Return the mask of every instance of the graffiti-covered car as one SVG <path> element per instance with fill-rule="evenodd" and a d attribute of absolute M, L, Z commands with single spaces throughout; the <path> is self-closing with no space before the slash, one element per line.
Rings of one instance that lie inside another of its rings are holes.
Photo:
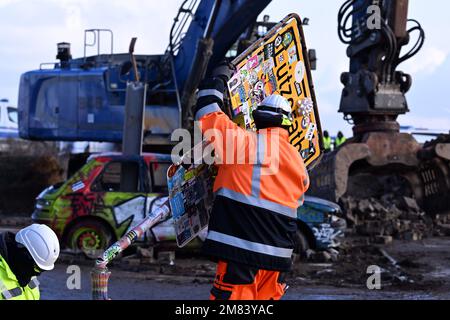
<path fill-rule="evenodd" d="M 309 196 L 305 196 L 305 200 L 303 205 L 297 210 L 298 226 L 299 226 L 296 238 L 296 252 L 301 254 L 310 248 L 319 251 L 338 247 L 347 226 L 346 221 L 343 217 L 341 207 L 337 204 L 320 198 Z"/>
<path fill-rule="evenodd" d="M 167 194 L 166 172 L 171 163 L 171 155 L 157 154 L 146 154 L 134 157 L 126 157 L 120 154 L 111 153 L 92 156 L 83 167 L 65 182 L 48 188 L 39 195 L 36 200 L 35 210 L 32 216 L 33 221 L 50 226 L 56 233 L 64 246 L 86 252 L 103 249 L 107 247 L 144 219 L 145 215 L 150 211 L 157 201 Z"/>

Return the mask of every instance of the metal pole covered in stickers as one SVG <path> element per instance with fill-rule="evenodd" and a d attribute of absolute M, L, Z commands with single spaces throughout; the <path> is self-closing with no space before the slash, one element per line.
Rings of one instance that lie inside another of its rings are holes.
<path fill-rule="evenodd" d="M 139 224 L 128 232 L 119 240 L 106 250 L 104 252 L 96 261 L 95 266 L 91 272 L 92 300 L 108 300 L 108 283 L 111 273 L 107 267 L 108 264 L 116 257 L 138 239 L 148 230 L 157 224 L 166 220 L 170 215 L 170 210 L 168 201 L 167 201 L 150 213 L 150 215 Z"/>

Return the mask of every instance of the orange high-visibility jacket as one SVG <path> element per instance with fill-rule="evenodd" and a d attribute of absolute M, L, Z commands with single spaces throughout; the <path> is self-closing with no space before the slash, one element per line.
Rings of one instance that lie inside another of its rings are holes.
<path fill-rule="evenodd" d="M 309 178 L 302 158 L 297 150 L 289 143 L 287 130 L 279 128 L 261 130 L 257 133 L 246 131 L 239 127 L 224 114 L 217 103 L 213 103 L 198 110 L 196 117 L 203 133 L 214 145 L 217 159 L 218 173 L 214 187 L 216 198 L 210 219 L 208 235 L 204 245 L 204 251 L 209 255 L 222 260 L 229 260 L 267 270 L 289 271 L 291 264 L 291 258 L 294 244 L 293 239 L 297 228 L 296 221 L 298 208 L 303 202 L 303 197 L 309 186 Z"/>

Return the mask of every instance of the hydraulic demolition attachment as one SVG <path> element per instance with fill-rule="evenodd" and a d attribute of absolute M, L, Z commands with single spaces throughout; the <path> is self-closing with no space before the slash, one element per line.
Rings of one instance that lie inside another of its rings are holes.
<path fill-rule="evenodd" d="M 411 87 L 412 80 L 410 75 L 397 70 L 398 66 L 418 53 L 425 41 L 425 34 L 419 22 L 408 18 L 408 0 L 347 0 L 340 9 L 338 16 L 338 31 L 341 41 L 348 45 L 347 54 L 350 59 L 350 71 L 342 74 L 341 81 L 344 86 L 339 110 L 353 126 L 353 138 L 332 153 L 326 154 L 318 167 L 311 173 L 312 181 L 310 191 L 313 195 L 337 201 L 347 194 L 370 197 L 395 190 L 415 198 L 426 212 L 436 214 L 450 209 L 448 195 L 450 191 L 450 152 L 449 137 L 445 136 L 421 146 L 410 134 L 401 133 L 397 118 L 409 111 L 405 95 Z M 417 39 L 408 52 L 402 54 L 402 48 L 409 44 L 413 34 L 417 34 Z"/>

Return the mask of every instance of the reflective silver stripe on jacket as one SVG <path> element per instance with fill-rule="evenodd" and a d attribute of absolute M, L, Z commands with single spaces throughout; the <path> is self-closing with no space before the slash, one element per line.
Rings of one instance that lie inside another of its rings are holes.
<path fill-rule="evenodd" d="M 197 95 L 197 98 L 201 98 L 207 96 L 215 96 L 221 100 L 223 100 L 223 93 L 220 92 L 220 91 L 213 89 L 203 89 L 205 90 L 200 90 Z"/>
<path fill-rule="evenodd" d="M 245 195 L 235 191 L 225 188 L 220 188 L 215 194 L 246 204 L 258 207 L 269 210 L 276 213 L 281 214 L 294 219 L 297 217 L 297 210 L 274 202 L 249 195 Z"/>
<path fill-rule="evenodd" d="M 281 248 L 263 244 L 249 241 L 214 231 L 209 231 L 207 239 L 215 241 L 250 251 L 262 254 L 265 254 L 282 258 L 291 258 L 293 251 L 292 249 Z"/>
<path fill-rule="evenodd" d="M 39 287 L 40 283 L 38 279 L 35 277 L 33 277 L 29 283 L 28 285 L 30 289 L 34 289 L 38 287 Z"/>
<path fill-rule="evenodd" d="M 1 280 L 0 281 L 0 292 L 4 299 L 9 300 L 16 297 L 20 296 L 22 293 L 22 289 L 18 287 L 13 289 L 9 289 L 9 291 L 7 288 Z"/>
<path fill-rule="evenodd" d="M 257 137 L 256 161 L 256 162 L 254 166 L 253 165 L 252 180 L 252 196 L 258 198 L 260 197 L 261 187 L 261 174 L 262 166 L 264 162 L 265 148 L 265 136 L 261 134 L 258 134 Z"/>
<path fill-rule="evenodd" d="M 2 281 L 0 279 L 0 292 L 4 299 L 8 300 L 12 298 L 11 294 Z"/>
<path fill-rule="evenodd" d="M 301 206 L 304 204 L 305 198 L 304 194 L 302 194 L 299 200 L 300 207 Z"/>
<path fill-rule="evenodd" d="M 9 300 L 13 298 L 17 297 L 23 294 L 22 288 L 18 287 L 8 290 L 2 281 L 0 279 L 0 294 L 2 295 L 4 299 Z M 29 288 L 32 289 L 39 287 L 40 283 L 38 279 L 34 276 L 28 284 Z"/>
<path fill-rule="evenodd" d="M 206 106 L 197 111 L 195 118 L 196 121 L 200 120 L 201 118 L 211 113 L 217 112 L 221 112 L 222 111 L 218 104 L 217 103 L 213 103 L 211 104 Z"/>

